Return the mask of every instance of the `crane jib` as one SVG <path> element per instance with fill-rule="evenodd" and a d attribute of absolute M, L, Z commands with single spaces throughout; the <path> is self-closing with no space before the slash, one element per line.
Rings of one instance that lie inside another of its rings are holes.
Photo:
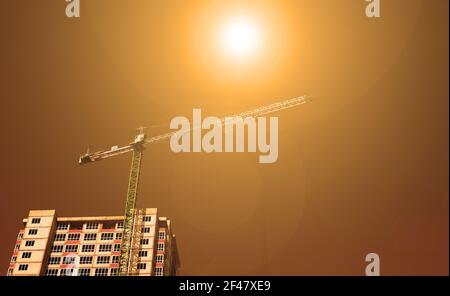
<path fill-rule="evenodd" d="M 137 275 L 138 254 L 140 246 L 140 239 L 138 239 L 140 229 L 136 225 L 140 217 L 139 212 L 136 208 L 140 173 L 144 148 L 146 144 L 156 143 L 171 138 L 175 132 L 171 132 L 167 133 L 147 139 L 143 128 L 139 128 L 137 132 L 134 142 L 122 147 L 114 146 L 109 150 L 105 151 L 100 151 L 92 153 L 88 152 L 79 158 L 79 164 L 82 165 L 127 153 L 133 152 L 132 160 L 125 207 L 125 214 L 119 260 L 119 270 L 118 274 L 123 276 L 128 275 Z M 235 115 L 245 117 L 253 116 L 254 117 L 271 113 L 306 103 L 308 99 L 305 95 L 297 98 L 275 103 Z M 222 119 L 224 123 L 226 119 Z"/>

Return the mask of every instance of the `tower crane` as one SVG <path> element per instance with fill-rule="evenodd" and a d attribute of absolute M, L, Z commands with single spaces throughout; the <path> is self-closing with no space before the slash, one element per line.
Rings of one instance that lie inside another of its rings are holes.
<path fill-rule="evenodd" d="M 83 165 L 131 152 L 132 156 L 131 168 L 129 178 L 125 209 L 125 214 L 119 260 L 119 268 L 118 275 L 122 276 L 133 275 L 137 274 L 137 260 L 135 259 L 138 247 L 138 239 L 136 234 L 137 230 L 135 226 L 136 212 L 136 205 L 140 172 L 141 168 L 143 153 L 146 145 L 161 142 L 171 138 L 176 132 L 176 131 L 163 134 L 155 137 L 147 138 L 143 126 L 137 129 L 134 141 L 122 147 L 114 146 L 109 150 L 104 150 L 91 153 L 88 149 L 88 152 L 79 158 L 79 164 Z M 267 114 L 301 105 L 307 102 L 309 98 L 305 96 L 295 98 L 278 102 L 234 115 L 230 117 L 256 117 Z M 227 124 L 224 117 L 221 120 L 222 124 Z"/>

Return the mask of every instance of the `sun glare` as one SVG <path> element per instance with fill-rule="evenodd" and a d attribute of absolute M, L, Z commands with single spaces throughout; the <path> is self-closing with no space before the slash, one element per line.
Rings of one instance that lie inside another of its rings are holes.
<path fill-rule="evenodd" d="M 261 35 L 260 28 L 258 28 L 257 24 L 248 19 L 242 18 L 237 19 L 233 19 L 226 23 L 223 27 L 222 36 L 221 35 L 222 41 L 223 49 L 225 53 L 234 57 L 240 57 L 249 56 L 256 53 L 260 49 L 261 45 Z"/>

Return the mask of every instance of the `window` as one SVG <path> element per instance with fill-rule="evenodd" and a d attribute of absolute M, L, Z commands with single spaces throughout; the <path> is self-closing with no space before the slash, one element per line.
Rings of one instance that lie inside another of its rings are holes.
<path fill-rule="evenodd" d="M 121 245 L 119 244 L 115 244 L 114 247 L 114 251 L 116 252 L 120 251 L 121 247 Z"/>
<path fill-rule="evenodd" d="M 36 235 L 38 231 L 37 229 L 29 229 L 28 234 L 29 235 Z"/>
<path fill-rule="evenodd" d="M 53 244 L 52 249 L 51 251 L 57 253 L 61 253 L 63 250 L 63 245 L 54 245 Z"/>
<path fill-rule="evenodd" d="M 90 269 L 88 268 L 81 268 L 80 270 L 79 268 L 78 275 L 79 276 L 89 276 L 90 274 Z"/>
<path fill-rule="evenodd" d="M 84 240 L 87 241 L 95 241 L 97 238 L 97 234 L 95 233 L 86 233 L 88 234 L 84 234 Z"/>
<path fill-rule="evenodd" d="M 110 260 L 110 256 L 98 256 L 97 259 L 97 264 L 109 264 Z"/>
<path fill-rule="evenodd" d="M 18 249 L 19 251 L 20 245 L 20 244 L 16 244 L 14 249 L 17 251 Z"/>
<path fill-rule="evenodd" d="M 49 262 L 48 263 L 49 265 L 53 265 L 60 264 L 61 260 L 61 257 L 60 257 L 53 256 L 49 258 Z"/>
<path fill-rule="evenodd" d="M 65 269 L 61 269 L 60 274 L 60 276 L 73 276 L 74 274 L 74 270 L 75 272 L 74 268 L 63 268 Z"/>
<path fill-rule="evenodd" d="M 115 239 L 118 240 L 122 239 L 122 233 L 116 233 L 115 235 Z"/>
<path fill-rule="evenodd" d="M 114 233 L 102 233 L 101 236 L 101 240 L 113 240 L 114 236 Z"/>
<path fill-rule="evenodd" d="M 160 254 L 156 256 L 156 263 L 163 263 L 164 259 L 164 255 Z"/>
<path fill-rule="evenodd" d="M 155 270 L 155 276 L 162 276 L 163 274 L 163 268 L 161 267 L 156 267 Z"/>
<path fill-rule="evenodd" d="M 111 229 L 111 230 L 115 229 L 115 225 L 116 226 L 114 223 L 106 222 L 108 223 L 103 223 L 102 229 Z"/>
<path fill-rule="evenodd" d="M 144 222 L 151 222 L 151 216 L 144 216 L 143 219 Z"/>
<path fill-rule="evenodd" d="M 93 258 L 92 256 L 81 256 L 80 259 L 80 264 L 92 264 Z"/>
<path fill-rule="evenodd" d="M 112 259 L 112 263 L 119 263 L 119 256 L 113 256 Z"/>
<path fill-rule="evenodd" d="M 32 218 L 31 224 L 39 224 L 41 222 L 41 218 Z"/>
<path fill-rule="evenodd" d="M 58 225 L 57 223 L 57 228 L 55 229 L 60 230 L 68 230 L 69 228 L 69 224 L 65 223 L 59 223 Z"/>
<path fill-rule="evenodd" d="M 103 244 L 99 246 L 99 252 L 111 252 L 112 250 L 112 245 L 108 244 L 109 245 L 105 244 Z"/>
<path fill-rule="evenodd" d="M 66 245 L 65 248 L 65 252 L 77 252 L 78 250 L 78 245 Z"/>
<path fill-rule="evenodd" d="M 48 276 L 58 276 L 58 269 L 47 269 L 45 275 Z"/>
<path fill-rule="evenodd" d="M 150 233 L 151 231 L 151 227 L 142 227 L 141 231 L 143 232 L 141 233 Z"/>
<path fill-rule="evenodd" d="M 98 229 L 99 225 L 98 223 L 87 223 L 86 225 L 86 229 Z"/>
<path fill-rule="evenodd" d="M 83 228 L 83 224 L 78 224 L 79 223 L 75 224 L 71 224 L 70 226 L 70 230 L 79 230 L 81 233 L 81 231 Z"/>
<path fill-rule="evenodd" d="M 116 224 L 116 228 L 119 229 L 123 229 L 124 223 L 123 222 L 119 222 Z"/>
<path fill-rule="evenodd" d="M 145 263 L 138 263 L 137 265 L 137 269 L 140 270 L 146 269 L 147 264 Z"/>
<path fill-rule="evenodd" d="M 93 245 L 83 245 L 82 248 L 82 250 L 80 251 L 85 252 L 94 252 L 94 250 L 95 246 Z"/>
<path fill-rule="evenodd" d="M 34 240 L 30 240 L 25 242 L 25 246 L 32 246 L 30 247 L 34 246 L 35 242 Z"/>
<path fill-rule="evenodd" d="M 118 273 L 118 268 L 111 268 L 110 271 L 110 275 L 113 276 L 117 275 Z"/>
<path fill-rule="evenodd" d="M 148 255 L 148 251 L 139 251 L 139 257 L 147 257 Z"/>
<path fill-rule="evenodd" d="M 108 268 L 96 268 L 95 271 L 95 276 L 107 276 L 108 274 Z"/>
<path fill-rule="evenodd" d="M 157 251 L 164 251 L 164 247 L 165 247 L 164 243 L 158 243 L 157 246 Z"/>
<path fill-rule="evenodd" d="M 158 239 L 160 240 L 164 240 L 165 238 L 165 232 L 161 231 L 159 232 L 158 233 Z"/>
<path fill-rule="evenodd" d="M 69 236 L 68 237 L 67 240 L 70 241 L 79 241 L 80 239 L 80 233 L 71 233 L 67 235 Z"/>
<path fill-rule="evenodd" d="M 18 270 L 20 271 L 24 271 L 28 270 L 28 264 L 20 264 Z"/>
<path fill-rule="evenodd" d="M 31 254 L 33 253 L 30 252 L 23 252 L 22 254 L 22 258 L 31 258 Z"/>
<path fill-rule="evenodd" d="M 73 256 L 65 256 L 67 257 L 63 257 L 63 264 L 70 264 L 72 265 L 76 263 L 76 261 L 77 257 Z"/>
<path fill-rule="evenodd" d="M 13 273 L 13 268 L 9 268 L 7 274 L 7 276 L 11 276 Z"/>
<path fill-rule="evenodd" d="M 148 245 L 149 243 L 149 239 L 141 239 L 140 244 L 143 245 Z"/>
<path fill-rule="evenodd" d="M 66 238 L 66 234 L 57 234 L 56 233 L 55 238 L 54 240 L 57 241 L 64 241 Z"/>
<path fill-rule="evenodd" d="M 17 239 L 17 240 L 21 240 L 23 237 L 23 233 L 19 233 Z"/>
<path fill-rule="evenodd" d="M 12 256 L 11 261 L 11 263 L 15 263 L 17 259 L 17 256 Z"/>

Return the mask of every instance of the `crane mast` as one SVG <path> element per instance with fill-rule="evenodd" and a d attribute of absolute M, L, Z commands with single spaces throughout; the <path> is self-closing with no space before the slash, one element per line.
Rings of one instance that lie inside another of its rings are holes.
<path fill-rule="evenodd" d="M 169 139 L 177 132 L 170 132 L 147 139 L 142 126 L 137 131 L 134 142 L 122 147 L 114 146 L 109 150 L 105 150 L 92 153 L 88 152 L 80 157 L 79 164 L 82 165 L 98 161 L 130 152 L 132 152 L 132 159 L 125 207 L 125 211 L 119 262 L 119 270 L 118 275 L 123 276 L 138 274 L 137 270 L 138 254 L 140 242 L 139 237 L 139 229 L 136 225 L 138 221 L 138 215 L 136 206 L 140 173 L 143 154 L 146 144 L 154 144 Z M 255 117 L 294 107 L 306 103 L 309 99 L 305 96 L 295 98 L 275 103 L 244 112 L 229 117 Z M 227 124 L 224 117 L 220 122 Z"/>
<path fill-rule="evenodd" d="M 133 260 L 135 255 L 138 251 L 139 246 L 136 244 L 138 243 L 135 239 L 137 235 L 134 235 L 136 224 L 136 205 L 140 172 L 144 147 L 145 135 L 142 127 L 136 136 L 135 142 L 133 145 L 133 151 L 131 167 L 129 179 L 125 209 L 125 217 L 124 221 L 121 245 L 119 261 L 119 268 L 118 275 L 124 276 L 127 275 L 132 275 L 136 274 L 137 260 Z"/>

